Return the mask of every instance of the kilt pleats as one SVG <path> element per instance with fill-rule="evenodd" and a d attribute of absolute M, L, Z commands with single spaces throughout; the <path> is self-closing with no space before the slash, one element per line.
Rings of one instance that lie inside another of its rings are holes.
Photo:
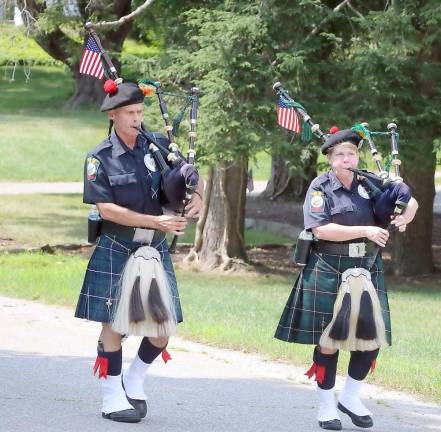
<path fill-rule="evenodd" d="M 275 338 L 288 342 L 307 344 L 318 344 L 321 334 L 332 319 L 334 304 L 341 281 L 341 274 L 349 268 L 358 267 L 369 269 L 371 257 L 354 258 L 346 256 L 319 253 L 312 252 L 305 267 L 297 278 L 284 309 L 275 333 Z M 387 292 L 385 287 L 383 266 L 381 257 L 377 256 L 375 261 L 370 270 L 372 282 L 377 292 L 379 298 L 386 329 L 386 339 L 391 345 L 391 330 L 390 313 Z"/>
<path fill-rule="evenodd" d="M 101 322 L 110 322 L 118 302 L 119 285 L 122 272 L 131 251 L 139 247 L 139 243 L 122 240 L 113 235 L 105 235 L 100 237 L 89 262 L 75 312 L 75 317 Z M 171 290 L 178 322 L 182 322 L 183 318 L 178 289 L 175 275 L 167 241 L 164 236 L 150 245 L 159 251 L 164 269 L 166 273 L 168 284 Z"/>

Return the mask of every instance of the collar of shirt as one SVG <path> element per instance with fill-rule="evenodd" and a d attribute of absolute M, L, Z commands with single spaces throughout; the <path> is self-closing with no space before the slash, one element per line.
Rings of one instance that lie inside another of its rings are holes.
<path fill-rule="evenodd" d="M 109 139 L 112 145 L 112 157 L 118 157 L 130 151 L 132 151 L 123 141 L 116 133 L 113 129 Z M 141 149 L 145 152 L 144 148 L 145 139 L 141 135 L 137 135 L 136 144 L 133 150 L 137 148 L 137 147 Z"/>
<path fill-rule="evenodd" d="M 336 175 L 334 171 L 330 170 L 332 171 L 329 171 L 329 175 L 330 183 L 332 191 L 334 191 L 340 188 L 347 190 L 342 184 Z M 357 180 L 355 175 L 354 175 L 350 190 L 353 191 L 357 186 Z"/>

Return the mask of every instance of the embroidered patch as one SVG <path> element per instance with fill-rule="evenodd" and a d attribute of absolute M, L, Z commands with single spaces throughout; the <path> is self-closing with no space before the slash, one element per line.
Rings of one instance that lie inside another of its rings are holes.
<path fill-rule="evenodd" d="M 155 161 L 153 157 L 150 153 L 147 153 L 144 157 L 144 161 L 145 165 L 150 171 L 155 172 L 157 171 L 157 166 Z"/>
<path fill-rule="evenodd" d="M 323 196 L 324 196 L 323 192 L 319 191 L 313 191 L 311 194 L 311 198 L 310 202 L 311 206 L 311 211 L 314 212 L 323 212 L 324 210 L 324 200 Z"/>
<path fill-rule="evenodd" d="M 99 165 L 100 165 L 100 161 L 97 159 L 93 157 L 88 157 L 87 160 L 87 169 L 86 167 L 88 181 L 95 181 L 96 179 L 97 174 Z"/>
<path fill-rule="evenodd" d="M 358 186 L 358 193 L 361 197 L 365 199 L 369 199 L 370 198 L 368 193 L 364 187 L 360 184 Z"/>

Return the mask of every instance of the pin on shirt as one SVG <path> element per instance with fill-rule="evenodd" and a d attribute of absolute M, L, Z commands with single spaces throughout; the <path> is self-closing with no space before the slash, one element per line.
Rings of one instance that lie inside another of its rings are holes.
<path fill-rule="evenodd" d="M 153 156 L 149 153 L 144 156 L 144 163 L 147 168 L 148 169 L 153 172 L 156 172 L 157 170 L 157 166 Z"/>
<path fill-rule="evenodd" d="M 360 184 L 359 184 L 357 189 L 358 193 L 362 198 L 366 199 L 370 199 L 369 195 L 365 188 Z"/>

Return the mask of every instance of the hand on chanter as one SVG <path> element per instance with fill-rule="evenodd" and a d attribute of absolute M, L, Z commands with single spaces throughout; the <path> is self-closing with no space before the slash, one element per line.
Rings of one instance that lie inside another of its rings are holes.
<path fill-rule="evenodd" d="M 191 218 L 195 218 L 199 217 L 201 211 L 203 206 L 203 189 L 199 188 L 193 194 L 191 199 L 189 203 L 187 204 L 186 209 L 186 217 Z"/>
<path fill-rule="evenodd" d="M 411 198 L 405 211 L 400 215 L 395 216 L 390 223 L 399 229 L 400 232 L 404 232 L 408 224 L 413 221 L 417 211 L 418 205 L 417 201 L 413 198 Z"/>
<path fill-rule="evenodd" d="M 386 230 L 382 228 L 374 226 L 367 226 L 365 227 L 366 231 L 365 237 L 382 247 L 385 247 L 388 239 L 389 237 L 389 232 Z"/>
<path fill-rule="evenodd" d="M 156 224 L 155 228 L 166 233 L 171 233 L 179 236 L 184 234 L 184 230 L 187 224 L 187 221 L 185 217 L 170 215 L 162 215 L 160 216 L 156 216 Z"/>

